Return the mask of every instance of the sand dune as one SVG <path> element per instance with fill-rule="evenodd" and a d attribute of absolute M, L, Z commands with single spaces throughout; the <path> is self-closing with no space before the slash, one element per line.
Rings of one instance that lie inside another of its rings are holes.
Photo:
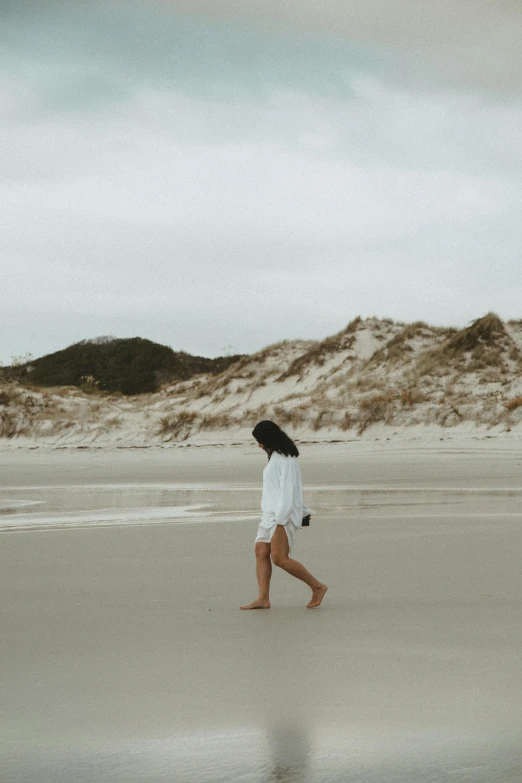
<path fill-rule="evenodd" d="M 491 313 L 463 330 L 430 326 L 424 323 L 404 324 L 373 318 L 353 320 L 343 331 L 320 342 L 286 341 L 239 360 L 217 376 L 202 376 L 163 387 L 159 393 L 127 397 L 84 393 L 74 388 L 32 391 L 13 384 L 0 389 L 0 443 L 4 445 L 95 446 L 135 446 L 247 442 L 254 421 L 270 417 L 304 440 L 399 438 L 431 440 L 453 434 L 486 437 L 522 432 L 522 321 L 503 322 Z"/>

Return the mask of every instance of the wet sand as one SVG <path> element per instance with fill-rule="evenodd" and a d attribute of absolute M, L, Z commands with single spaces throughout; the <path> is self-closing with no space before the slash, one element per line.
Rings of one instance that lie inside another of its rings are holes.
<path fill-rule="evenodd" d="M 331 587 L 320 610 L 305 610 L 309 590 L 280 570 L 274 570 L 271 611 L 239 612 L 239 606 L 256 595 L 252 547 L 263 459 L 248 447 L 139 452 L 0 452 L 3 500 L 34 500 L 36 490 L 47 492 L 46 511 L 27 506 L 25 521 L 33 514 L 73 516 L 89 509 L 106 510 L 105 525 L 2 533 L 0 558 L 2 689 L 0 780 L 12 783 L 166 782 L 265 781 L 404 783 L 514 783 L 522 780 L 522 699 L 522 587 L 520 577 L 522 546 L 522 455 L 517 450 L 497 448 L 399 449 L 343 445 L 303 448 L 302 469 L 315 515 L 311 528 L 300 532 L 295 555 Z M 161 524 L 125 524 L 126 509 L 171 508 L 208 502 L 208 516 L 161 518 Z"/>

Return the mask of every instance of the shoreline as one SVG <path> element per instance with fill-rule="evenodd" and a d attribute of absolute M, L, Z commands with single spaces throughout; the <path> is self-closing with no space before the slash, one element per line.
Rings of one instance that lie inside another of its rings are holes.
<path fill-rule="evenodd" d="M 293 438 L 298 445 L 305 446 L 361 445 L 368 446 L 379 444 L 394 446 L 429 447 L 437 447 L 441 443 L 458 445 L 463 444 L 496 442 L 517 445 L 522 449 L 522 428 L 508 432 L 492 433 L 488 430 L 475 430 L 463 432 L 443 430 L 437 431 L 430 428 L 425 431 L 381 432 L 373 436 L 349 438 L 336 433 L 319 437 L 308 434 Z M 222 438 L 205 439 L 195 437 L 180 441 L 164 443 L 153 442 L 145 443 L 128 443 L 108 442 L 98 438 L 89 443 L 59 442 L 48 442 L 44 438 L 34 439 L 20 438 L 0 439 L 0 453 L 19 450 L 30 451 L 44 450 L 51 451 L 118 451 L 147 450 L 168 451 L 183 449 L 247 448 L 253 441 L 249 432 L 241 439 L 228 437 L 225 432 Z"/>

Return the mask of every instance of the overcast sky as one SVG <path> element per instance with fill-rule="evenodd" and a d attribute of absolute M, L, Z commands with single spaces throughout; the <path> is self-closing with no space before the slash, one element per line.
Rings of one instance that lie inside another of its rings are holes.
<path fill-rule="evenodd" d="M 522 318 L 522 5 L 519 0 L 329 0 L 227 0 L 36 2 L 0 0 L 0 169 L 1 307 L 0 361 L 28 352 L 38 356 L 96 335 L 141 336 L 196 354 L 219 356 L 227 346 L 246 353 L 285 338 L 322 338 L 339 330 L 357 314 L 461 326 L 493 309 L 503 318 Z"/>

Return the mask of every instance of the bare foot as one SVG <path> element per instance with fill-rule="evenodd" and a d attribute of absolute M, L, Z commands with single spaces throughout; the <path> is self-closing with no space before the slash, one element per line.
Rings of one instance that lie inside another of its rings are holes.
<path fill-rule="evenodd" d="M 270 604 L 269 600 L 260 599 L 256 599 L 256 600 L 249 604 L 250 605 L 245 605 L 240 607 L 241 610 L 262 609 L 270 609 Z"/>
<path fill-rule="evenodd" d="M 311 601 L 307 604 L 307 608 L 311 608 L 318 607 L 321 603 L 328 588 L 325 584 L 321 584 L 317 588 L 312 589 L 312 597 Z"/>

